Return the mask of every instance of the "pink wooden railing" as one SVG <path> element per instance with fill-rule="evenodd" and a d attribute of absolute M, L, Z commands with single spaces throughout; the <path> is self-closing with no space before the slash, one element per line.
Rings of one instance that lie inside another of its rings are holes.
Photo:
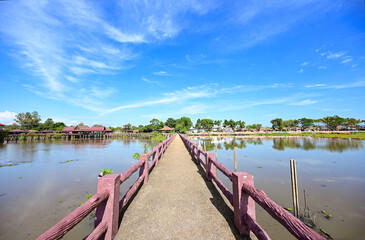
<path fill-rule="evenodd" d="M 37 238 L 37 240 L 46 240 L 60 239 L 96 208 L 96 217 L 94 230 L 84 239 L 88 240 L 101 239 L 112 240 L 118 231 L 118 221 L 120 212 L 143 182 L 147 183 L 150 170 L 158 164 L 158 160 L 164 153 L 175 137 L 176 134 L 165 140 L 156 147 L 154 147 L 152 152 L 140 155 L 140 160 L 124 173 L 118 174 L 108 174 L 98 179 L 97 193 L 86 202 L 64 218 Z M 132 175 L 132 174 L 139 169 L 139 177 L 133 185 L 129 189 L 125 195 L 119 201 L 120 189 L 120 185 Z M 152 156 L 151 163 L 148 162 Z"/>
<path fill-rule="evenodd" d="M 264 240 L 271 239 L 269 236 L 256 221 L 255 210 L 255 202 L 268 212 L 271 216 L 283 225 L 292 235 L 301 240 L 325 240 L 326 238 L 322 236 L 307 226 L 301 221 L 269 198 L 267 196 L 264 191 L 255 189 L 254 185 L 253 176 L 245 172 L 232 172 L 223 166 L 224 165 L 216 161 L 214 153 L 208 153 L 204 151 L 194 143 L 184 136 L 180 135 L 185 145 L 189 151 L 195 158 L 197 164 L 201 164 L 206 169 L 206 177 L 209 181 L 213 180 L 234 208 L 234 223 L 240 234 L 249 235 L 251 231 L 254 233 L 259 240 Z M 232 193 L 228 190 L 216 175 L 215 166 L 232 182 Z"/>

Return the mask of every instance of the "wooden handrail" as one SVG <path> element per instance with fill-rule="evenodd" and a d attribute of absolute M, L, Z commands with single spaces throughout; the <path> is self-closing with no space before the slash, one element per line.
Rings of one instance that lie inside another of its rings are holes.
<path fill-rule="evenodd" d="M 107 192 L 102 192 L 104 193 L 99 193 L 90 198 L 89 200 L 79 207 L 72 212 L 55 225 L 38 237 L 36 240 L 60 239 L 70 230 L 86 217 L 90 213 L 100 204 L 107 199 L 108 199 L 108 195 L 109 196 Z"/>
<path fill-rule="evenodd" d="M 253 185 L 253 176 L 247 173 L 241 172 L 231 172 L 220 163 L 215 160 L 214 153 L 209 153 L 205 152 L 194 143 L 182 135 L 180 135 L 185 145 L 189 151 L 197 160 L 197 164 L 204 163 L 200 157 L 202 154 L 206 156 L 206 165 L 203 165 L 206 170 L 206 176 L 207 180 L 214 181 L 232 205 L 234 208 L 234 222 L 236 227 L 241 234 L 250 234 L 251 230 L 259 240 L 266 240 L 271 238 L 268 235 L 256 221 L 255 212 L 255 201 L 263 208 L 275 219 L 285 227 L 292 235 L 301 240 L 323 240 L 327 239 L 307 226 L 300 220 L 291 214 L 282 207 L 267 197 L 265 193 L 261 190 L 257 190 Z M 229 178 L 233 185 L 233 194 L 227 189 L 215 174 L 215 166 L 224 174 Z"/>
<path fill-rule="evenodd" d="M 250 196 L 258 204 L 264 209 L 275 219 L 279 222 L 294 236 L 299 239 L 313 240 L 322 239 L 327 239 L 320 235 L 307 226 L 300 220 L 294 216 L 282 207 L 269 198 L 267 196 L 264 191 L 257 189 L 251 185 L 247 184 L 243 184 L 242 191 Z"/>
<path fill-rule="evenodd" d="M 96 208 L 96 213 L 95 228 L 85 239 L 89 240 L 96 239 L 105 234 L 105 239 L 109 240 L 113 239 L 117 232 L 118 226 L 119 213 L 122 208 L 130 199 L 143 182 L 147 184 L 150 167 L 148 161 L 150 156 L 154 155 L 154 159 L 152 165 L 157 164 L 158 160 L 164 153 L 175 137 L 177 135 L 175 134 L 162 142 L 148 154 L 140 154 L 140 160 L 125 172 L 120 174 L 108 174 L 98 179 L 98 189 L 97 193 L 82 205 L 64 218 L 59 222 L 41 235 L 35 240 L 46 240 L 61 239 L 64 235 L 81 221 L 92 211 Z M 139 177 L 122 198 L 119 202 L 119 197 L 120 185 L 132 175 L 132 174 L 140 169 Z"/>

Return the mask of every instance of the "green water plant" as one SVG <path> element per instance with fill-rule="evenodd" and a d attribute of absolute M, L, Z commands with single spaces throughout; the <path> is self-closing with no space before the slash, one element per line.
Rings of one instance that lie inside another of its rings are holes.
<path fill-rule="evenodd" d="M 82 203 L 81 201 L 80 207 L 82 205 L 88 200 L 92 197 L 92 194 L 87 194 L 89 195 L 85 195 L 85 196 L 87 200 L 83 201 Z"/>
<path fill-rule="evenodd" d="M 111 169 L 107 169 L 105 168 L 101 170 L 101 171 L 103 175 L 110 174 L 114 173 L 115 172 Z"/>

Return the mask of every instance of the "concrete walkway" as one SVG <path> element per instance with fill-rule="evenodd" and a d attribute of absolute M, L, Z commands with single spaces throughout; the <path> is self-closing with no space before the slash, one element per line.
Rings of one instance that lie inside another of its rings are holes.
<path fill-rule="evenodd" d="M 233 211 L 221 196 L 214 184 L 205 180 L 205 172 L 201 167 L 196 165 L 187 150 L 180 137 L 176 136 L 175 140 L 171 144 L 166 151 L 165 155 L 160 159 L 158 166 L 154 168 L 149 177 L 149 182 L 142 187 L 123 215 L 120 227 L 115 239 L 230 239 L 243 239 L 234 227 L 233 220 Z"/>

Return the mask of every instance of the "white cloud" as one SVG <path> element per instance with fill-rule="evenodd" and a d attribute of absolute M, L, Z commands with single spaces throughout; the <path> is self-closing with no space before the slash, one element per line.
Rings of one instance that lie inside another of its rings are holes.
<path fill-rule="evenodd" d="M 321 70 L 327 69 L 327 66 L 319 66 L 318 69 L 323 69 Z"/>
<path fill-rule="evenodd" d="M 307 99 L 304 100 L 296 102 L 289 103 L 288 105 L 301 106 L 314 104 L 318 102 L 318 101 Z"/>
<path fill-rule="evenodd" d="M 347 58 L 341 61 L 342 64 L 351 62 L 352 60 L 352 58 Z"/>
<path fill-rule="evenodd" d="M 348 84 L 332 85 L 322 84 L 308 85 L 304 87 L 311 88 L 315 88 L 332 89 L 341 89 L 350 88 L 365 87 L 365 81 L 356 81 L 358 82 L 346 83 Z"/>
<path fill-rule="evenodd" d="M 333 53 L 329 52 L 327 56 L 327 59 L 337 59 L 345 55 L 347 53 L 345 52 L 341 52 Z"/>
<path fill-rule="evenodd" d="M 146 78 L 142 77 L 142 80 L 147 83 L 160 85 L 160 82 L 157 81 L 153 81 Z"/>
<path fill-rule="evenodd" d="M 153 72 L 154 75 L 161 76 L 170 76 L 172 75 L 168 73 L 165 71 L 160 71 L 156 72 Z"/>
<path fill-rule="evenodd" d="M 8 111 L 7 110 L 3 112 L 0 112 L 0 123 L 7 125 L 9 125 L 13 123 L 16 115 L 17 115 L 17 113 Z"/>
<path fill-rule="evenodd" d="M 303 73 L 304 71 L 305 70 L 301 69 L 297 72 L 299 73 Z"/>
<path fill-rule="evenodd" d="M 308 65 L 308 62 L 305 62 L 301 63 L 302 66 L 304 66 Z"/>
<path fill-rule="evenodd" d="M 304 86 L 308 88 L 317 87 L 323 87 L 327 85 L 325 84 L 313 84 L 315 85 L 310 85 Z"/>

